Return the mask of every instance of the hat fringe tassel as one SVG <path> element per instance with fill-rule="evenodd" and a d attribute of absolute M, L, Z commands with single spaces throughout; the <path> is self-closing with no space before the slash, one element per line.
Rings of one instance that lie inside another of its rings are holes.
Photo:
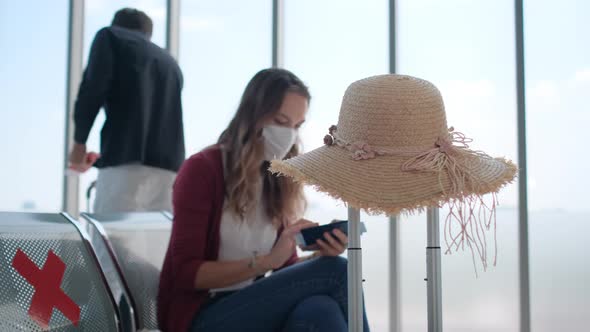
<path fill-rule="evenodd" d="M 478 180 L 470 171 L 468 163 L 469 157 L 492 158 L 483 152 L 470 150 L 468 145 L 472 140 L 465 137 L 464 133 L 456 132 L 450 127 L 448 136 L 439 138 L 432 149 L 426 151 L 406 161 L 402 166 L 402 171 L 434 172 L 439 174 L 438 179 L 443 196 L 452 197 L 449 201 L 449 212 L 445 220 L 445 239 L 447 246 L 446 254 L 468 247 L 471 252 L 476 275 L 477 271 L 475 260 L 476 254 L 481 262 L 485 272 L 488 266 L 487 256 L 488 258 L 486 233 L 493 224 L 494 235 L 494 258 L 493 265 L 496 266 L 497 256 L 496 225 L 496 208 L 498 202 L 496 193 L 492 193 L 492 203 L 488 206 L 484 201 L 482 195 L 474 194 L 464 196 L 464 192 L 481 192 L 481 186 Z M 445 191 L 442 181 L 446 172 L 451 184 L 450 190 Z M 458 229 L 452 225 L 458 224 Z"/>
<path fill-rule="evenodd" d="M 481 195 L 471 195 L 467 197 L 453 199 L 448 202 L 449 210 L 445 219 L 443 231 L 445 243 L 447 248 L 444 254 L 450 254 L 454 251 L 465 250 L 465 246 L 470 250 L 476 276 L 477 276 L 476 255 L 481 262 L 485 272 L 488 267 L 488 243 L 486 233 L 491 230 L 493 233 L 493 248 L 494 252 L 493 259 L 493 266 L 496 266 L 497 260 L 497 243 L 496 208 L 498 205 L 497 193 L 491 193 L 491 205 L 486 204 L 486 203 Z"/>

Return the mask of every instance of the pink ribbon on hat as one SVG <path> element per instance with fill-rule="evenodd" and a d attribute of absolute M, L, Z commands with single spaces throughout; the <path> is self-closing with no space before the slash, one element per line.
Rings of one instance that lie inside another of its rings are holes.
<path fill-rule="evenodd" d="M 402 164 L 401 170 L 405 172 L 415 171 L 430 172 L 437 172 L 442 175 L 442 170 L 446 168 L 451 182 L 451 192 L 447 193 L 442 184 L 442 176 L 439 176 L 439 180 L 440 186 L 444 193 L 453 195 L 461 193 L 465 187 L 468 181 L 472 180 L 470 185 L 475 185 L 474 177 L 471 174 L 467 166 L 469 161 L 464 157 L 473 156 L 492 159 L 491 157 L 480 151 L 473 151 L 469 149 L 469 145 L 473 140 L 466 137 L 462 132 L 455 132 L 453 127 L 448 128 L 448 134 L 441 136 L 434 142 L 433 147 L 425 150 L 420 148 L 408 147 L 404 148 L 374 147 L 363 141 L 347 142 L 338 135 L 336 126 L 329 127 L 329 134 L 324 137 L 324 143 L 327 145 L 334 145 L 350 150 L 352 159 L 357 161 L 362 160 L 369 160 L 383 155 L 396 156 L 406 156 L 411 158 Z"/>
<path fill-rule="evenodd" d="M 329 134 L 324 137 L 324 144 L 329 146 L 334 145 L 344 148 L 350 151 L 353 160 L 365 160 L 372 159 L 378 156 L 386 155 L 395 156 L 406 156 L 413 157 L 402 165 L 402 171 L 439 171 L 450 161 L 455 164 L 457 159 L 467 155 L 474 155 L 485 158 L 492 158 L 482 152 L 469 150 L 469 145 L 473 140 L 466 137 L 462 132 L 455 132 L 453 127 L 450 127 L 448 135 L 441 136 L 437 139 L 432 148 L 428 149 L 376 147 L 370 145 L 363 141 L 347 142 L 338 136 L 336 126 L 331 126 L 329 130 Z"/>
<path fill-rule="evenodd" d="M 329 133 L 324 138 L 324 144 L 329 146 L 336 145 L 347 149 L 352 152 L 351 156 L 353 160 L 366 160 L 375 158 L 376 156 L 386 154 L 383 149 L 376 149 L 371 146 L 367 143 L 363 141 L 359 141 L 351 143 L 346 142 L 337 136 L 337 127 L 334 125 L 329 128 Z"/>

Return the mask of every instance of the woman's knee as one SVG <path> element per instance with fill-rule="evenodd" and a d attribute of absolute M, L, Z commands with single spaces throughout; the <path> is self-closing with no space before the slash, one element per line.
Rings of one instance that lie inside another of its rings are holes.
<path fill-rule="evenodd" d="M 335 271 L 340 271 L 346 273 L 347 271 L 347 267 L 348 263 L 346 258 L 339 256 L 324 256 L 317 259 L 317 263 L 330 270 Z"/>
<path fill-rule="evenodd" d="M 290 315 L 287 326 L 305 326 L 313 330 L 318 329 L 318 331 L 322 331 L 328 329 L 331 331 L 340 331 L 343 327 L 346 331 L 346 323 L 343 311 L 338 304 L 332 297 L 325 295 L 316 295 L 307 298 L 298 303 Z"/>
<path fill-rule="evenodd" d="M 302 301 L 296 306 L 296 311 L 298 307 L 299 308 L 318 316 L 321 317 L 325 314 L 342 312 L 337 302 L 331 297 L 327 295 L 315 295 L 310 297 L 309 297 Z"/>

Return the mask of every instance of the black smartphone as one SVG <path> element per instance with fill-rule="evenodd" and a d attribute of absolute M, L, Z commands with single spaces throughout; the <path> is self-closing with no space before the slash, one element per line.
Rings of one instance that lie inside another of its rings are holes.
<path fill-rule="evenodd" d="M 348 235 L 348 220 L 338 220 L 331 223 L 319 226 L 302 229 L 301 232 L 296 235 L 297 244 L 303 247 L 309 246 L 315 244 L 318 239 L 322 239 L 325 232 L 332 232 L 332 230 L 337 229 Z M 363 223 L 361 221 L 361 234 L 367 231 Z"/>

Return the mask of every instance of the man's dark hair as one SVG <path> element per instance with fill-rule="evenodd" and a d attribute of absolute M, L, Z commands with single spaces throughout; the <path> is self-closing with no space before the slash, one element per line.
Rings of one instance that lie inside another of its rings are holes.
<path fill-rule="evenodd" d="M 133 8 L 123 8 L 116 12 L 111 25 L 129 29 L 141 32 L 151 38 L 153 29 L 153 23 L 151 19 L 148 15 L 141 11 Z"/>

